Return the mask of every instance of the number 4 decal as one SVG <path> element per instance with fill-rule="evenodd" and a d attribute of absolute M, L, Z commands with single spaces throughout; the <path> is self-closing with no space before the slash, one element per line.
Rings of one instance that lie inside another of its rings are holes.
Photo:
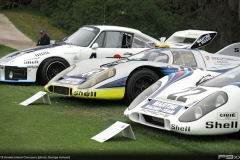
<path fill-rule="evenodd" d="M 201 88 L 196 88 L 192 90 L 188 90 L 180 92 L 175 93 L 168 95 L 167 99 L 170 99 L 178 101 L 185 102 L 187 101 L 187 98 L 185 97 L 192 95 L 196 95 L 204 92 L 208 90 Z M 179 96 L 177 96 L 177 94 L 184 93 L 186 92 L 192 92 L 191 93 Z M 194 91 L 198 91 L 194 93 L 192 93 Z"/>
<path fill-rule="evenodd" d="M 97 54 L 95 53 L 93 53 L 91 54 L 89 59 L 96 58 L 97 58 Z"/>

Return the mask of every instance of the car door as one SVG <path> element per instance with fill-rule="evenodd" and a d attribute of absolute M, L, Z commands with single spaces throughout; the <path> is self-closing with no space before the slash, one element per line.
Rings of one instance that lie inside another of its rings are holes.
<path fill-rule="evenodd" d="M 81 51 L 81 52 L 85 54 L 81 54 L 81 59 L 101 58 L 116 58 L 127 57 L 130 55 L 135 54 L 133 53 L 132 44 L 133 34 L 125 32 L 117 31 L 103 31 L 98 37 L 95 41 L 90 48 L 86 48 Z"/>

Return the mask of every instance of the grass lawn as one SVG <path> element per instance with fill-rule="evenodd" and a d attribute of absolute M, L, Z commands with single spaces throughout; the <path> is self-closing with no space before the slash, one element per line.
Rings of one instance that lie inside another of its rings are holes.
<path fill-rule="evenodd" d="M 62 155 L 67 156 L 71 156 L 71 160 L 76 156 L 82 156 L 86 159 L 92 157 L 100 159 L 99 156 L 105 156 L 100 158 L 122 159 L 126 158 L 137 159 L 155 159 L 180 158 L 185 159 L 190 157 L 192 159 L 218 159 L 218 155 L 240 155 L 240 133 L 218 136 L 189 136 L 152 128 L 134 123 L 123 116 L 123 112 L 128 107 L 120 101 L 107 101 L 85 100 L 49 94 L 52 105 L 45 105 L 40 99 L 27 106 L 18 105 L 23 101 L 27 99 L 39 91 L 43 91 L 43 86 L 35 84 L 28 84 L 22 83 L 18 84 L 12 83 L 0 83 L 0 156 L 14 155 L 18 156 L 23 155 L 45 156 L 54 155 L 58 156 Z M 100 143 L 90 138 L 101 132 L 117 121 L 119 121 L 130 124 L 136 137 L 136 141 L 123 137 L 121 132 L 104 143 Z M 0 45 L 0 57 L 16 50 L 3 45 Z M 30 17 L 31 13 L 17 11 L 21 14 L 26 14 Z M 5 15 L 11 15 L 15 14 L 10 12 Z M 36 29 L 33 33 L 38 33 L 38 29 Z M 35 17 L 34 13 L 32 16 Z"/>

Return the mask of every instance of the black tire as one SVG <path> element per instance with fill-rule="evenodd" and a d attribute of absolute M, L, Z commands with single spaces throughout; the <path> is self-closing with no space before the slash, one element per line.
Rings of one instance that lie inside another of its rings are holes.
<path fill-rule="evenodd" d="M 41 64 L 38 70 L 37 77 L 37 82 L 38 82 L 44 85 L 48 83 L 53 77 L 65 69 L 70 66 L 67 61 L 63 60 L 65 59 L 57 58 L 49 58 L 45 60 L 41 63 Z"/>
<path fill-rule="evenodd" d="M 154 71 L 147 69 L 140 69 L 135 72 L 128 78 L 128 82 L 127 82 L 125 94 L 124 99 L 125 103 L 129 104 L 143 91 L 159 79 L 159 77 Z"/>

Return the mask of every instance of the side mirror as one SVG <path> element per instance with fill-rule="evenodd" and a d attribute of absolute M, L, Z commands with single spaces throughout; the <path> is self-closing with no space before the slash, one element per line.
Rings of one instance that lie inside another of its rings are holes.
<path fill-rule="evenodd" d="M 99 43 L 95 43 L 92 45 L 92 49 L 95 49 L 99 47 L 98 44 Z"/>

